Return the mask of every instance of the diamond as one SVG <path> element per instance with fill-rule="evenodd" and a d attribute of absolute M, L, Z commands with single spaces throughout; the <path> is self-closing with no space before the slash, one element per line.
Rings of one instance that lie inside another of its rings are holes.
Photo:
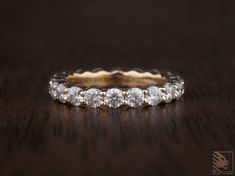
<path fill-rule="evenodd" d="M 65 103 L 67 99 L 68 98 L 66 94 L 60 94 L 59 97 L 59 101 L 63 103 Z"/>
<path fill-rule="evenodd" d="M 175 93 L 175 98 L 178 100 L 184 93 L 184 87 L 183 82 L 180 81 L 175 83 L 176 88 Z"/>
<path fill-rule="evenodd" d="M 86 104 L 94 108 L 101 106 L 101 105 L 103 101 L 103 97 L 102 97 L 98 94 L 102 91 L 101 90 L 94 88 L 92 88 L 90 89 L 86 91 L 85 90 L 84 96 L 84 100 Z"/>
<path fill-rule="evenodd" d="M 72 87 L 68 89 L 67 100 L 68 102 L 75 106 L 79 106 L 81 103 L 80 104 L 81 95 L 80 97 L 79 93 L 82 89 L 78 87 Z"/>
<path fill-rule="evenodd" d="M 138 88 L 132 88 L 128 90 L 127 104 L 131 107 L 136 107 L 141 106 L 144 101 L 144 94 L 142 90 Z"/>
<path fill-rule="evenodd" d="M 113 89 L 109 89 L 106 93 L 105 102 L 106 105 L 112 108 L 117 108 L 121 106 L 124 102 L 124 98 L 122 94 L 122 91 L 118 89 L 114 88 Z"/>
<path fill-rule="evenodd" d="M 59 84 L 56 89 L 56 91 L 58 95 L 58 99 L 63 103 L 65 103 L 67 99 L 67 96 L 65 94 L 65 88 L 66 88 L 63 84 Z"/>
<path fill-rule="evenodd" d="M 147 101 L 149 105 L 157 105 L 161 102 L 163 97 L 163 93 L 161 92 L 160 88 L 155 86 L 152 86 L 147 89 L 148 91 L 149 96 L 147 97 Z"/>
<path fill-rule="evenodd" d="M 58 94 L 56 90 L 56 89 L 58 85 L 58 83 L 51 83 L 49 87 L 49 94 L 54 98 L 52 99 L 57 99 L 58 98 Z"/>
<path fill-rule="evenodd" d="M 164 86 L 164 87 L 166 90 L 164 97 L 165 95 L 165 102 L 167 103 L 171 102 L 174 98 L 175 94 L 174 96 L 175 92 L 175 90 L 172 84 L 170 83 L 166 83 Z"/>

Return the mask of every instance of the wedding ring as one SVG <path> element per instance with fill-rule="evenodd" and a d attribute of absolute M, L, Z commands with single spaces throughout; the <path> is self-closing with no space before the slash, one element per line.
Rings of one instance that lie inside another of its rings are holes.
<path fill-rule="evenodd" d="M 167 72 L 160 72 L 156 70 L 148 71 L 144 71 L 137 69 L 136 70 L 124 71 L 119 70 L 107 71 L 102 70 L 88 71 L 83 71 L 79 70 L 74 72 L 63 72 L 53 75 L 49 83 L 49 93 L 54 100 L 58 100 L 62 103 L 68 103 L 75 106 L 88 106 L 94 108 L 105 106 L 112 108 L 118 108 L 122 106 L 136 107 L 149 105 L 150 106 L 154 106 L 163 103 L 169 103 L 180 98 L 184 93 L 184 81 L 180 76 Z"/>

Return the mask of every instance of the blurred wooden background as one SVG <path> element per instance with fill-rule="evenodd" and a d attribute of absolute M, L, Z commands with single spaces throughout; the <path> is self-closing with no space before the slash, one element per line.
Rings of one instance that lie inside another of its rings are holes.
<path fill-rule="evenodd" d="M 120 176 L 164 175 L 197 176 L 211 175 L 211 155 L 214 150 L 234 150 L 235 142 L 235 110 L 234 106 L 235 94 L 235 70 L 235 28 L 234 1 L 224 1 L 218 0 L 200 1 L 175 1 L 171 0 L 161 1 L 108 0 L 100 1 L 71 0 L 65 1 L 32 1 L 0 0 L 0 175 L 29 176 L 73 175 L 90 176 L 97 175 Z M 121 67 L 126 69 L 137 67 L 145 69 L 156 68 L 173 71 L 183 76 L 186 84 L 186 93 L 180 101 L 156 107 L 150 107 L 133 109 L 121 108 L 116 110 L 108 109 L 95 109 L 77 108 L 58 104 L 52 101 L 48 94 L 48 80 L 54 72 L 66 69 L 91 69 L 98 67 L 108 68 Z"/>

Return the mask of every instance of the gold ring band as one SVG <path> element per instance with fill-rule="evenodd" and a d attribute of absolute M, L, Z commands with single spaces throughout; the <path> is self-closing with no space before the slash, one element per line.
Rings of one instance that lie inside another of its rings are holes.
<path fill-rule="evenodd" d="M 117 108 L 123 105 L 126 105 L 132 107 L 137 107 L 143 105 L 156 105 L 162 102 L 168 103 L 175 99 L 177 100 L 184 94 L 184 82 L 182 78 L 169 72 L 161 73 L 155 70 L 153 71 L 139 71 L 133 70 L 127 71 L 115 70 L 111 71 L 99 70 L 100 71 L 68 72 L 63 72 L 55 74 L 51 79 L 49 83 L 49 94 L 55 99 L 63 103 L 69 103 L 75 106 L 80 106 L 87 105 L 94 108 L 102 106 L 107 106 L 113 108 Z"/>

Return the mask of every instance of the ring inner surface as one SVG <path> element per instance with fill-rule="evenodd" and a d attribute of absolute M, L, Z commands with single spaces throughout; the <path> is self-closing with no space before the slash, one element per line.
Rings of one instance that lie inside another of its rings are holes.
<path fill-rule="evenodd" d="M 131 71 L 125 72 L 121 71 L 117 71 L 107 72 L 109 71 L 90 72 L 86 71 L 88 72 L 79 73 L 75 73 L 71 75 L 69 75 L 65 78 L 66 82 L 67 82 L 73 85 L 81 87 L 98 87 L 102 88 L 109 87 L 143 87 L 160 84 L 167 82 L 167 78 L 164 77 L 160 74 L 153 74 L 149 72 L 143 72 L 143 73 L 135 71 Z"/>

